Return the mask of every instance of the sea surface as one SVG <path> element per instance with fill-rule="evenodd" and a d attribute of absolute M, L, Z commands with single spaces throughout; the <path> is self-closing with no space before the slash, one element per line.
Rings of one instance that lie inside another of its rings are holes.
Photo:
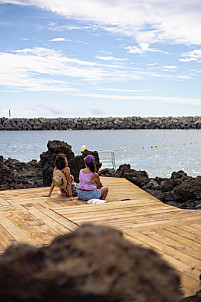
<path fill-rule="evenodd" d="M 9 158 L 17 159 L 23 162 L 27 162 L 33 159 L 40 160 L 40 154 L 47 151 L 47 144 L 49 140 L 57 140 L 64 141 L 72 146 L 72 150 L 75 155 L 81 155 L 81 145 L 86 145 L 87 149 L 95 151 L 106 150 L 110 150 L 114 151 L 116 167 L 125 163 L 130 164 L 132 169 L 148 171 L 149 177 L 170 177 L 172 172 L 182 170 L 186 172 L 189 176 L 195 177 L 201 174 L 201 130 L 51 130 L 49 131 L 0 131 L 0 154 L 5 158 Z M 103 167 L 107 167 L 112 168 L 112 163 L 103 163 Z M 103 156 L 100 152 L 100 158 Z"/>

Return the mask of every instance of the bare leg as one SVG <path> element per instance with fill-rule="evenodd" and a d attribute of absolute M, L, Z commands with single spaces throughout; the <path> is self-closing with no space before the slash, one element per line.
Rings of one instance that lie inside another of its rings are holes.
<path fill-rule="evenodd" d="M 99 190 L 101 190 L 101 195 L 100 199 L 105 200 L 106 197 L 108 193 L 108 187 L 103 187 Z"/>

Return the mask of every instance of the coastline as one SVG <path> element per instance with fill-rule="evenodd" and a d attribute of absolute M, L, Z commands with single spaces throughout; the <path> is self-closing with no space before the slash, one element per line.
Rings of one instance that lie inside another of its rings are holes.
<path fill-rule="evenodd" d="M 80 169 L 84 167 L 84 156 L 90 153 L 94 155 L 98 164 L 97 167 L 99 169 L 101 165 L 97 151 L 91 151 L 85 150 L 82 155 L 75 156 L 71 149 L 72 147 L 65 142 L 57 141 L 49 141 L 47 145 L 49 151 L 43 152 L 40 156 L 40 161 L 34 160 L 27 163 L 21 162 L 15 159 L 5 159 L 0 155 L 0 190 L 9 190 L 50 186 L 55 157 L 59 153 L 65 153 L 68 159 L 71 172 L 74 176 L 77 183 Z M 129 164 L 120 165 L 117 170 L 105 168 L 99 172 L 100 176 L 125 178 L 161 201 L 166 204 L 184 209 L 190 209 L 201 210 L 201 176 L 193 177 L 189 176 L 183 171 L 173 172 L 170 178 L 155 177 L 151 178 L 146 171 L 137 170 L 131 169 Z"/>
<path fill-rule="evenodd" d="M 201 129 L 201 117 L 199 116 L 171 117 L 173 116 L 165 117 L 144 117 L 133 116 L 129 117 L 115 117 L 97 118 L 93 117 L 85 118 L 41 118 L 43 117 L 35 118 L 10 118 L 0 117 L 0 131 L 14 131 L 47 130 L 102 130 L 111 129 L 109 130 L 118 129 L 174 129 Z"/>

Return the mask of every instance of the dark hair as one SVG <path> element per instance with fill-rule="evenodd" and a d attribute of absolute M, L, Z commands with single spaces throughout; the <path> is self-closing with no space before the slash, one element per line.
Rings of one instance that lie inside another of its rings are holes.
<path fill-rule="evenodd" d="M 96 163 L 94 162 L 89 162 L 91 163 L 87 163 L 86 162 L 87 168 L 88 166 L 92 173 L 93 171 L 93 174 L 96 170 Z"/>
<path fill-rule="evenodd" d="M 65 168 L 66 164 L 65 157 L 66 159 L 66 155 L 61 153 L 57 154 L 55 161 L 55 165 L 57 169 L 61 170 Z"/>

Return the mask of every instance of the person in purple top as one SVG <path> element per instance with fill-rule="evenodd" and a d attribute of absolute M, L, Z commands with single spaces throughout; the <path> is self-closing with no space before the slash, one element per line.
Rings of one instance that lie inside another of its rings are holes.
<path fill-rule="evenodd" d="M 85 168 L 80 170 L 79 175 L 79 181 L 78 198 L 82 200 L 86 200 L 87 201 L 91 199 L 101 199 L 105 200 L 106 197 L 108 193 L 108 187 L 103 187 L 102 183 L 101 183 L 99 175 L 96 172 L 96 165 L 94 156 L 90 155 L 88 155 L 84 158 L 85 164 Z"/>

